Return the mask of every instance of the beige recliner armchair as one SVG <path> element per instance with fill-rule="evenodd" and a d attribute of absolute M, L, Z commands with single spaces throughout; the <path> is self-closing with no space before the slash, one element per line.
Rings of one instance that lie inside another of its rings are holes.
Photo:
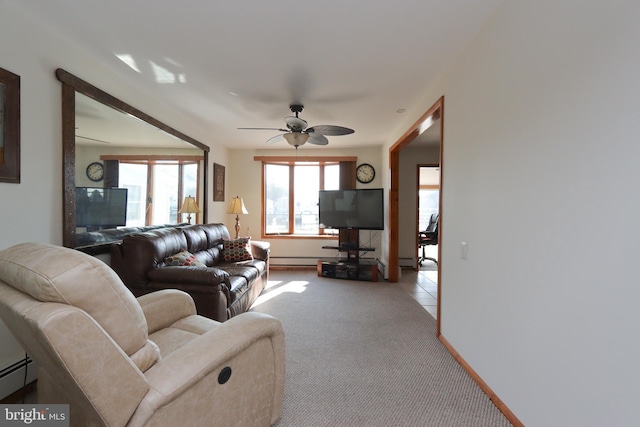
<path fill-rule="evenodd" d="M 284 334 L 280 321 L 260 313 L 245 313 L 222 323 L 197 315 L 193 301 L 188 294 L 175 290 L 162 290 L 136 299 L 111 269 L 101 261 L 78 251 L 41 243 L 25 243 L 0 251 L 0 316 L 22 346 L 38 365 L 38 404 L 66 403 L 70 405 L 70 422 L 76 426 L 269 426 L 280 417 L 284 384 Z"/>

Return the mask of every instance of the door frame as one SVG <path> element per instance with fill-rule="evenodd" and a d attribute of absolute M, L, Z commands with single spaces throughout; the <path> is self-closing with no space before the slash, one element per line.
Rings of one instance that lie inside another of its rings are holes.
<path fill-rule="evenodd" d="M 439 223 L 439 241 L 442 241 L 443 223 L 442 219 L 443 169 L 443 154 L 444 148 L 443 144 L 444 114 L 444 96 L 442 96 L 389 148 L 389 173 L 390 179 L 389 202 L 389 230 L 388 234 L 389 248 L 388 262 L 389 266 L 388 281 L 397 283 L 399 279 L 399 187 L 400 166 L 399 164 L 400 152 L 436 121 L 440 118 L 440 149 L 439 160 L 440 164 Z M 437 335 L 440 335 L 440 323 L 441 315 L 440 310 L 441 288 L 441 245 L 438 244 L 438 285 L 437 312 Z"/>

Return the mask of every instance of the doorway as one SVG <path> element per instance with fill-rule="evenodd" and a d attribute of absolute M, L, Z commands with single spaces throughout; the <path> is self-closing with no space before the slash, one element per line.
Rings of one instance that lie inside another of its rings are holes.
<path fill-rule="evenodd" d="M 400 207 L 412 202 L 408 199 L 416 196 L 407 196 L 403 190 L 401 194 L 401 152 L 417 141 L 422 134 L 433 126 L 437 129 L 439 137 L 438 165 L 440 166 L 440 182 L 442 183 L 443 166 L 442 162 L 443 151 L 444 96 L 437 100 L 420 119 L 419 118 L 389 150 L 390 161 L 389 221 L 389 234 L 388 238 L 389 244 L 388 260 L 389 268 L 388 279 L 392 282 L 398 282 L 400 274 L 400 246 L 401 240 L 400 236 L 403 231 L 400 227 Z M 438 257 L 439 261 L 437 265 L 438 274 L 437 329 L 437 335 L 440 335 L 440 300 L 442 284 L 440 270 L 441 262 L 441 245 L 437 245 Z M 442 196 L 443 192 L 442 184 L 440 184 L 439 201 L 439 234 L 441 237 L 443 230 Z M 407 239 L 402 239 L 403 246 L 408 245 L 415 249 L 412 242 L 416 241 L 414 236 L 412 241 L 407 243 Z M 411 234 L 416 237 L 414 226 L 411 226 Z"/>
<path fill-rule="evenodd" d="M 416 187 L 417 199 L 417 210 L 416 215 L 417 225 L 415 231 L 417 238 L 417 242 L 416 246 L 417 250 L 417 270 L 435 269 L 435 264 L 437 264 L 437 246 L 438 242 L 437 235 L 437 227 L 439 211 L 440 170 L 438 165 L 417 165 L 417 183 Z M 419 233 L 425 233 L 421 237 Z"/>

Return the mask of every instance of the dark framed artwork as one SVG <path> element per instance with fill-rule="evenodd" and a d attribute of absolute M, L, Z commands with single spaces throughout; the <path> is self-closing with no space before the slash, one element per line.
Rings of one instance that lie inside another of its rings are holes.
<path fill-rule="evenodd" d="M 225 201 L 225 167 L 221 165 L 214 163 L 213 172 L 213 177 L 214 181 L 213 184 L 213 201 Z"/>
<path fill-rule="evenodd" d="M 0 68 L 0 182 L 20 183 L 20 77 L 4 69 Z"/>

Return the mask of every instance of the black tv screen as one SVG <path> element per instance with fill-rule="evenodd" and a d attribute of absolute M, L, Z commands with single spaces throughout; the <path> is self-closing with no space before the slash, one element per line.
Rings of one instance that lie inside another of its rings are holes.
<path fill-rule="evenodd" d="M 76 187 L 76 227 L 113 227 L 126 225 L 127 199 L 127 188 L 80 187 Z"/>
<path fill-rule="evenodd" d="M 319 228 L 350 229 L 384 230 L 384 211 L 383 188 L 373 189 L 333 190 L 323 190 L 319 192 Z"/>

